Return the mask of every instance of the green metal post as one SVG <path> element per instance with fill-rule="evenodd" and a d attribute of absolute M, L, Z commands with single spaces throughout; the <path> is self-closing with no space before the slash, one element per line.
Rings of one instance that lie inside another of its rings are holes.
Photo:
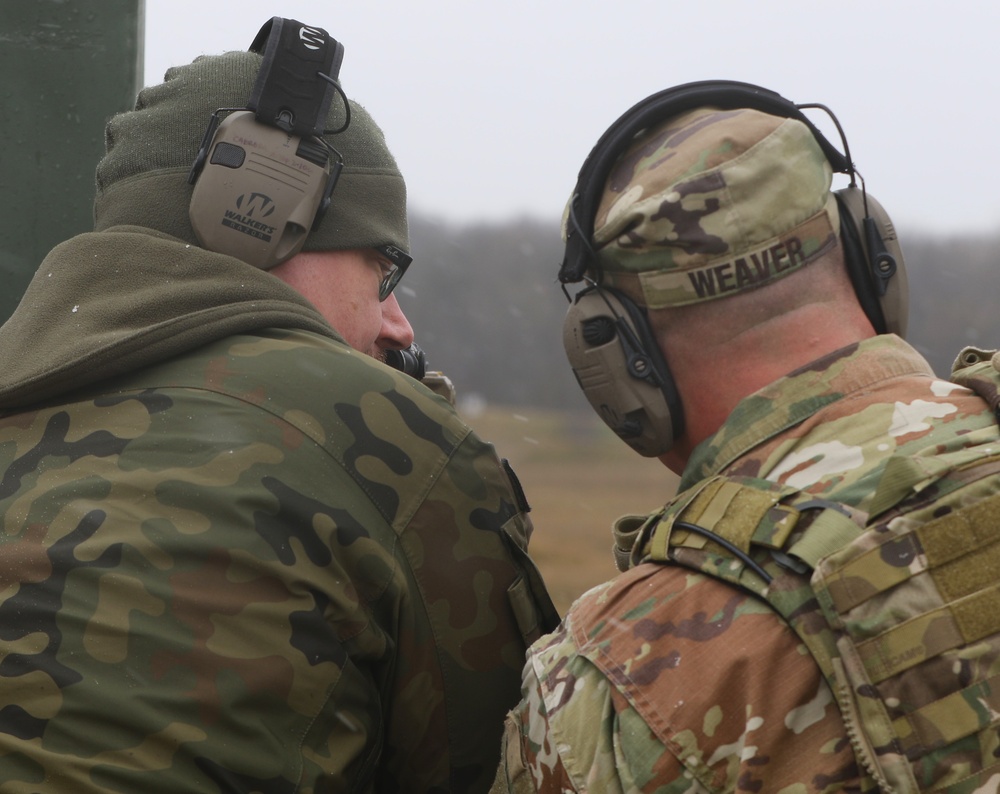
<path fill-rule="evenodd" d="M 54 245 L 93 227 L 94 169 L 103 152 L 104 125 L 111 115 L 130 108 L 143 81 L 144 0 L 0 0 L 0 137 L 0 217 L 3 223 L 0 239 L 0 323 L 9 317 L 42 259 Z"/>

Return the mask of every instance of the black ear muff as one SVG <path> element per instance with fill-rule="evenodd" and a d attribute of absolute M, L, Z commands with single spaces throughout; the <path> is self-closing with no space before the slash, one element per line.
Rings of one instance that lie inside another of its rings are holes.
<path fill-rule="evenodd" d="M 655 457 L 669 450 L 683 422 L 683 411 L 672 377 L 642 310 L 622 294 L 608 288 L 591 288 L 580 293 L 570 305 L 564 323 L 563 339 L 566 353 L 578 382 L 588 400 L 602 419 L 619 437 L 644 456 Z"/>
<path fill-rule="evenodd" d="M 908 286 L 903 254 L 894 226 L 888 214 L 874 197 L 854 185 L 835 192 L 841 221 L 841 235 L 846 265 L 859 301 L 877 333 L 892 333 L 905 337 L 908 321 Z"/>
<path fill-rule="evenodd" d="M 343 57 L 343 46 L 321 29 L 275 17 L 263 27 L 249 49 L 264 54 L 261 68 L 245 109 L 222 108 L 213 114 L 188 179 L 194 186 L 189 209 L 190 222 L 202 247 L 232 256 L 260 268 L 269 269 L 298 252 L 326 209 L 342 165 L 340 155 L 323 140 L 324 127 L 333 94 L 340 92 L 337 80 Z"/>
<path fill-rule="evenodd" d="M 657 388 L 629 374 L 627 345 L 588 345 L 580 330 L 590 314 L 600 315 L 605 301 L 616 301 L 607 289 L 600 289 L 602 278 L 600 263 L 592 245 L 594 220 L 607 179 L 622 153 L 646 130 L 696 107 L 715 107 L 725 110 L 746 108 L 801 121 L 809 128 L 834 171 L 849 176 L 852 186 L 837 193 L 841 213 L 845 255 L 859 301 L 877 332 L 905 333 L 907 315 L 907 288 L 902 253 L 891 222 L 881 206 L 858 185 L 846 138 L 836 118 L 827 107 L 815 104 L 799 105 L 766 88 L 737 81 L 704 81 L 680 85 L 649 96 L 624 113 L 600 138 L 581 167 L 567 214 L 565 254 L 557 278 L 564 285 L 585 281 L 589 286 L 572 303 L 567 317 L 564 340 L 571 364 L 588 399 L 605 421 L 642 454 L 661 455 L 683 431 L 683 419 L 675 386 L 670 380 L 668 391 L 654 397 Z M 841 136 L 843 152 L 829 142 L 803 111 L 815 107 L 829 114 Z M 611 322 L 628 324 L 629 311 L 623 307 L 618 319 Z M 659 353 L 659 346 L 652 340 L 647 351 Z"/>

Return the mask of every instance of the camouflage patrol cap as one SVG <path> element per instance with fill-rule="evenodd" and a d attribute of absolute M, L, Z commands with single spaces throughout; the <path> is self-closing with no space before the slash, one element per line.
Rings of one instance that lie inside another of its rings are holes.
<path fill-rule="evenodd" d="M 263 58 L 253 52 L 232 52 L 221 55 L 198 57 L 193 63 L 168 70 L 163 83 L 140 91 L 134 110 L 114 116 L 106 126 L 106 154 L 98 165 L 96 174 L 95 229 L 99 231 L 122 224 L 150 227 L 199 246 L 188 213 L 193 187 L 187 181 L 212 112 L 220 108 L 245 108 Z M 408 251 L 405 184 L 381 130 L 363 108 L 352 101 L 350 126 L 341 134 L 324 136 L 326 141 L 343 155 L 344 163 L 331 203 L 318 228 L 307 236 L 302 250 L 341 250 L 389 244 Z M 339 97 L 331 103 L 326 129 L 342 128 L 346 109 Z"/>
<path fill-rule="evenodd" d="M 765 285 L 803 267 L 834 246 L 840 225 L 836 202 L 830 190 L 833 170 L 806 124 L 751 109 L 724 110 L 701 108 L 679 115 L 645 133 L 621 156 L 608 178 L 594 222 L 594 239 L 605 283 L 622 290 L 639 304 L 653 309 L 717 299 Z"/>

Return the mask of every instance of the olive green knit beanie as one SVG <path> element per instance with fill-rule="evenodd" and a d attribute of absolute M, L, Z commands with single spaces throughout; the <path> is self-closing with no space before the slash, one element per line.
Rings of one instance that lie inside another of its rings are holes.
<path fill-rule="evenodd" d="M 163 83 L 140 91 L 134 110 L 112 117 L 106 128 L 106 154 L 98 165 L 96 175 L 95 230 L 100 231 L 119 225 L 134 225 L 152 228 L 199 246 L 187 212 L 193 189 L 187 179 L 212 112 L 220 108 L 243 108 L 247 103 L 263 58 L 252 52 L 232 52 L 221 55 L 200 57 L 191 64 L 169 69 Z M 409 249 L 404 180 L 378 126 L 362 107 L 351 101 L 351 123 L 344 133 L 324 136 L 327 142 L 342 154 L 345 163 L 332 197 L 332 202 L 318 228 L 307 237 L 302 250 L 313 251 L 354 249 L 390 244 L 405 251 Z M 339 95 L 331 104 L 326 129 L 336 130 L 344 125 L 345 108 Z"/>

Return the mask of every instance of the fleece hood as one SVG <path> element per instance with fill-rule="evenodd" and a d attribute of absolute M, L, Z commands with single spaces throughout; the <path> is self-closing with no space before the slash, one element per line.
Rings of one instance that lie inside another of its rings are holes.
<path fill-rule="evenodd" d="M 340 336 L 303 297 L 275 277 L 234 258 L 206 251 L 176 238 L 141 227 L 119 226 L 108 230 L 80 235 L 54 248 L 40 266 L 11 318 L 0 329 L 0 412 L 22 408 L 161 361 L 229 335 L 269 327 L 306 329 L 343 342 Z"/>

